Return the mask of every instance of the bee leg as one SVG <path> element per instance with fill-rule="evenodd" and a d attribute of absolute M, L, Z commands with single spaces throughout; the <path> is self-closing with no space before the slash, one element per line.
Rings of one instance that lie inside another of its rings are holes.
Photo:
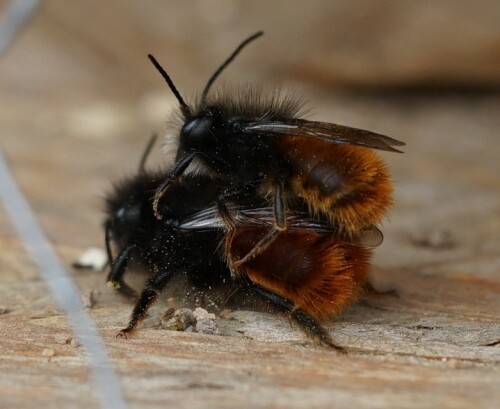
<path fill-rule="evenodd" d="M 224 241 L 224 252 L 227 263 L 230 273 L 232 279 L 234 280 L 240 276 L 240 272 L 236 266 L 234 266 L 233 259 L 232 249 L 231 245 L 236 231 L 233 229 L 226 229 Z"/>
<path fill-rule="evenodd" d="M 282 230 L 274 226 L 246 255 L 238 260 L 231 261 L 232 267 L 236 268 L 242 265 L 255 257 L 263 251 L 275 240 L 277 236 Z"/>
<path fill-rule="evenodd" d="M 119 337 L 127 338 L 128 335 L 134 332 L 137 326 L 145 317 L 150 307 L 157 299 L 160 293 L 173 275 L 175 271 L 170 269 L 161 271 L 148 280 L 146 287 L 142 292 L 136 304 L 135 305 L 130 318 L 128 326 L 120 331 L 117 335 Z"/>
<path fill-rule="evenodd" d="M 223 220 L 225 227 L 227 231 L 233 231 L 236 225 L 235 221 L 233 217 L 230 213 L 227 207 L 225 199 L 226 197 L 224 193 L 218 198 L 217 204 L 217 208 L 219 214 Z"/>
<path fill-rule="evenodd" d="M 315 340 L 321 345 L 336 350 L 341 353 L 346 353 L 345 349 L 335 344 L 327 330 L 316 320 L 303 310 L 298 308 L 289 300 L 248 280 L 246 280 L 247 285 L 257 294 L 263 298 L 272 305 L 280 309 L 289 313 L 291 318 L 297 323 L 306 334 Z"/>
<path fill-rule="evenodd" d="M 236 226 L 236 222 L 229 210 L 226 204 L 227 200 L 232 197 L 246 195 L 251 195 L 255 194 L 255 185 L 251 184 L 240 186 L 232 188 L 226 190 L 219 195 L 217 202 L 217 208 L 219 214 L 223 220 L 225 228 L 225 251 L 231 276 L 233 279 L 239 275 L 238 267 L 250 258 L 258 254 L 259 253 L 251 254 L 249 258 L 240 263 L 239 259 L 235 262 L 233 259 L 231 249 L 231 245 Z"/>
<path fill-rule="evenodd" d="M 167 191 L 171 184 L 181 176 L 198 153 L 192 153 L 187 156 L 178 162 L 170 175 L 162 182 L 160 186 L 156 189 L 152 204 L 153 212 L 155 216 L 158 220 L 162 219 L 162 215 L 159 211 L 159 204 L 161 199 Z"/>
<path fill-rule="evenodd" d="M 274 202 L 275 224 L 269 232 L 244 256 L 238 260 L 232 262 L 234 267 L 238 267 L 255 257 L 267 248 L 277 237 L 279 233 L 287 229 L 286 216 L 286 205 L 283 192 L 283 186 L 281 181 L 277 181 L 275 188 Z"/>
<path fill-rule="evenodd" d="M 227 200 L 233 197 L 238 196 L 251 194 L 255 189 L 255 185 L 251 184 L 235 187 L 233 188 L 227 189 L 219 195 L 217 202 L 217 209 L 219 214 L 223 220 L 226 230 L 233 230 L 236 224 L 234 219 L 226 205 Z"/>
<path fill-rule="evenodd" d="M 130 245 L 124 249 L 120 252 L 115 260 L 111 265 L 111 270 L 108 276 L 106 281 L 107 285 L 117 290 L 124 295 L 132 298 L 137 296 L 137 292 L 126 283 L 123 278 L 125 272 L 129 261 L 131 252 L 137 247 L 134 245 Z"/>
<path fill-rule="evenodd" d="M 343 354 L 346 354 L 347 352 L 343 347 L 336 345 L 325 328 L 317 321 L 309 315 L 304 311 L 300 309 L 296 309 L 291 312 L 291 316 L 293 320 L 299 324 L 306 334 L 318 341 L 322 345 L 334 349 Z"/>

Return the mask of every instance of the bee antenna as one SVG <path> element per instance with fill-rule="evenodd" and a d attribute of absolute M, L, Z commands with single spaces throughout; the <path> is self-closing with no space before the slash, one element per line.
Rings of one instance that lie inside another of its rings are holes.
<path fill-rule="evenodd" d="M 108 264 L 111 266 L 113 262 L 113 259 L 111 247 L 111 221 L 107 220 L 105 224 L 105 246 L 108 259 Z"/>
<path fill-rule="evenodd" d="M 148 143 L 142 155 L 141 159 L 139 163 L 139 167 L 138 169 L 139 173 L 143 173 L 145 168 L 145 163 L 151 152 L 152 148 L 156 142 L 157 138 L 157 134 L 153 134 L 148 142 Z"/>
<path fill-rule="evenodd" d="M 170 77 L 165 70 L 156 59 L 152 54 L 148 54 L 148 57 L 155 67 L 159 72 L 162 76 L 178 101 L 179 101 L 182 114 L 186 117 L 188 117 L 191 115 L 191 111 L 188 105 L 187 105 L 178 91 Z"/>
<path fill-rule="evenodd" d="M 211 87 L 215 81 L 226 67 L 231 63 L 242 50 L 246 46 L 253 41 L 265 33 L 262 31 L 258 31 L 243 41 L 224 62 L 212 75 L 208 81 L 204 89 L 201 98 L 201 102 L 205 101 L 207 95 Z"/>

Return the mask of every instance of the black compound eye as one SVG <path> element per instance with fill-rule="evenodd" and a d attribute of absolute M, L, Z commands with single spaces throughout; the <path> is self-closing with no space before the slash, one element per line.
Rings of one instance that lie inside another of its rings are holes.
<path fill-rule="evenodd" d="M 115 218 L 119 220 L 124 218 L 126 211 L 124 207 L 122 207 L 118 209 L 115 214 Z"/>
<path fill-rule="evenodd" d="M 201 118 L 196 118 L 188 121 L 183 127 L 181 131 L 181 136 L 184 138 L 193 139 L 191 140 L 198 139 L 202 139 L 207 137 L 210 133 L 212 125 L 212 119 L 207 117 L 199 117 Z"/>
<path fill-rule="evenodd" d="M 115 212 L 114 217 L 114 222 L 123 224 L 124 223 L 130 223 L 135 221 L 139 219 L 141 215 L 141 208 L 137 204 L 132 206 L 127 206 L 121 207 Z"/>
<path fill-rule="evenodd" d="M 121 207 L 115 212 L 114 216 L 114 220 L 117 221 L 122 221 L 126 216 L 126 211 L 125 207 Z"/>

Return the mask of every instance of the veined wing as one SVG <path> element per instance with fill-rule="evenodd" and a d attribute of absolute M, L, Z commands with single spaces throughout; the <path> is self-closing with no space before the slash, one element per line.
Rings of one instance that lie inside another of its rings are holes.
<path fill-rule="evenodd" d="M 265 121 L 247 122 L 241 124 L 241 131 L 249 133 L 263 133 L 277 136 L 282 135 L 312 137 L 338 144 L 347 144 L 361 146 L 375 149 L 402 153 L 394 146 L 404 146 L 405 143 L 384 135 L 361 129 L 330 123 L 311 121 L 299 119 L 293 119 L 288 121 Z"/>

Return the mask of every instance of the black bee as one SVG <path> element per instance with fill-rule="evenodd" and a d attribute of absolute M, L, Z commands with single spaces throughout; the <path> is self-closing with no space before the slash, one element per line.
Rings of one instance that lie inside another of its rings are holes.
<path fill-rule="evenodd" d="M 152 276 L 148 281 L 133 311 L 129 326 L 119 334 L 124 335 L 134 329 L 139 321 L 143 319 L 148 309 L 171 278 L 176 275 L 186 274 L 192 285 L 201 288 L 205 288 L 213 284 L 230 280 L 230 274 L 227 266 L 218 255 L 217 250 L 222 230 L 214 228 L 197 231 L 179 230 L 178 221 L 216 203 L 218 193 L 208 178 L 203 176 L 187 176 L 182 183 L 174 183 L 160 206 L 164 218 L 161 222 L 154 216 L 151 205 L 156 189 L 165 176 L 165 172 L 153 172 L 144 170 L 144 163 L 149 147 L 144 154 L 139 173 L 116 184 L 106 199 L 105 242 L 111 269 L 107 279 L 108 284 L 128 296 L 135 296 L 136 292 L 125 282 L 124 277 L 129 260 L 134 256 L 140 256 Z M 113 258 L 112 243 L 117 250 L 117 255 Z"/>
<path fill-rule="evenodd" d="M 156 194 L 153 206 L 156 217 L 161 218 L 160 200 L 173 183 L 182 176 L 194 172 L 207 175 L 223 187 L 218 200 L 219 212 L 229 227 L 234 223 L 225 202 L 234 201 L 243 192 L 253 190 L 262 198 L 267 198 L 274 211 L 274 223 L 268 232 L 234 264 L 241 265 L 261 252 L 275 240 L 279 233 L 287 230 L 287 209 L 307 208 L 311 217 L 325 218 L 342 235 L 354 238 L 363 231 L 379 223 L 392 203 L 392 185 L 386 164 L 373 150 L 399 152 L 395 147 L 405 144 L 392 138 L 372 132 L 335 124 L 310 121 L 301 118 L 302 103 L 292 95 L 281 97 L 254 87 L 247 87 L 235 93 L 220 92 L 209 94 L 215 80 L 246 45 L 264 33 L 258 32 L 242 42 L 224 63 L 212 74 L 196 105 L 188 105 L 177 90 L 169 76 L 152 55 L 148 56 L 164 78 L 180 104 L 180 129 L 176 132 L 178 143 L 176 164 L 171 174 L 163 181 Z"/>

